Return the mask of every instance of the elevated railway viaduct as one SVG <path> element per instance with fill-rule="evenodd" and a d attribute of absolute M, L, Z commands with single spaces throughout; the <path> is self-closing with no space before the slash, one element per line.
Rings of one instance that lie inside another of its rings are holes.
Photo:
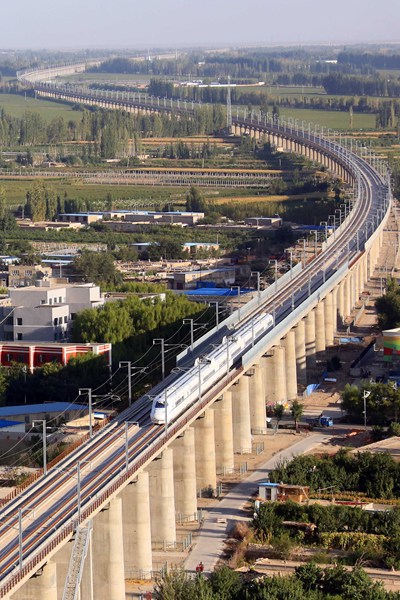
<path fill-rule="evenodd" d="M 300 264 L 197 342 L 193 350 L 186 350 L 177 358 L 182 372 L 198 356 L 203 356 L 216 344 L 228 344 L 229 337 L 240 336 L 241 328 L 263 312 L 273 314 L 275 326 L 244 349 L 229 370 L 220 373 L 217 383 L 208 391 L 201 379 L 201 359 L 199 368 L 198 400 L 167 426 L 154 425 L 150 419 L 151 397 L 179 384 L 182 373 L 174 372 L 110 424 L 25 488 L 4 501 L 0 518 L 0 597 L 14 599 L 43 598 L 51 600 L 82 597 L 100 600 L 124 600 L 126 577 L 150 577 L 153 567 L 152 548 L 173 547 L 177 540 L 176 521 L 182 519 L 188 521 L 197 519 L 197 496 L 200 491 L 216 488 L 219 474 L 232 472 L 235 467 L 235 454 L 250 452 L 253 434 L 266 432 L 265 402 L 285 402 L 297 398 L 298 384 L 305 384 L 318 359 L 333 342 L 336 325 L 349 316 L 374 268 L 381 246 L 382 234 L 392 203 L 388 172 L 379 163 L 373 165 L 363 157 L 331 140 L 281 122 L 257 117 L 232 120 L 235 133 L 245 132 L 256 137 L 265 136 L 276 146 L 311 157 L 347 182 L 354 191 L 352 207 L 343 222 L 324 243 L 322 252 L 308 264 Z"/>

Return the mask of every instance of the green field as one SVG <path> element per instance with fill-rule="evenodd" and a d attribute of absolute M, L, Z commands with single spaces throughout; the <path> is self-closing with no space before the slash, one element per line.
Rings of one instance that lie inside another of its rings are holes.
<path fill-rule="evenodd" d="M 101 204 L 105 202 L 110 193 L 117 206 L 120 199 L 124 208 L 128 208 L 129 202 L 148 202 L 149 206 L 153 203 L 165 203 L 170 202 L 176 205 L 184 206 L 188 188 L 182 187 L 127 186 L 106 184 L 102 185 L 93 185 L 61 179 L 46 181 L 46 185 L 51 186 L 63 199 L 65 192 L 70 199 L 86 199 L 90 201 L 97 201 Z M 26 194 L 33 184 L 34 180 L 4 180 L 0 179 L 0 187 L 4 188 L 9 207 L 16 208 L 25 202 Z M 219 197 L 242 198 L 249 197 L 254 198 L 257 193 L 253 188 L 238 188 L 234 189 L 220 188 L 207 188 L 201 190 L 204 198 L 218 200 Z M 258 199 L 263 202 L 266 198 L 261 192 Z"/>
<path fill-rule="evenodd" d="M 350 131 L 349 115 L 347 112 L 304 109 L 280 108 L 279 114 L 286 119 L 290 117 L 294 119 L 303 120 L 307 122 L 315 123 L 327 128 Z M 375 114 L 366 114 L 354 113 L 353 118 L 353 124 L 352 131 L 365 130 L 376 130 Z"/>
<path fill-rule="evenodd" d="M 0 108 L 4 109 L 7 114 L 17 117 L 22 117 L 26 111 L 36 112 L 40 114 L 42 118 L 49 122 L 54 118 L 61 116 L 67 121 L 71 120 L 78 121 L 82 118 L 82 113 L 79 111 L 75 111 L 68 105 L 50 101 L 32 98 L 14 94 L 0 94 Z"/>

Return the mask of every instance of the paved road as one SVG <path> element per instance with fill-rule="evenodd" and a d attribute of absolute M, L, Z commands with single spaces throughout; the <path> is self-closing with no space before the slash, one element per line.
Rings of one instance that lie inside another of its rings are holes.
<path fill-rule="evenodd" d="M 326 431 L 317 433 L 304 438 L 292 446 L 280 452 L 260 466 L 258 470 L 253 472 L 247 479 L 236 486 L 213 508 L 207 512 L 195 544 L 185 562 L 185 570 L 194 571 L 201 560 L 204 566 L 204 572 L 208 573 L 213 571 L 224 550 L 224 542 L 234 520 L 247 520 L 249 516 L 248 512 L 243 510 L 244 506 L 251 496 L 257 489 L 257 482 L 267 477 L 267 472 L 273 469 L 282 459 L 290 459 L 295 456 L 303 453 L 319 445 L 323 442 L 328 442 L 333 437 L 331 432 Z"/>

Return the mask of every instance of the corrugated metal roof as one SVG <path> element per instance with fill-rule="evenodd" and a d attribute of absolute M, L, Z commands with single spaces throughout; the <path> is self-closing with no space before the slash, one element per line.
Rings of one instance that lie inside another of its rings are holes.
<path fill-rule="evenodd" d="M 53 403 L 32 404 L 4 407 L 0 407 L 0 419 L 11 416 L 39 413 L 45 413 L 62 412 L 70 410 L 86 410 L 88 407 L 84 405 L 75 404 L 66 402 L 55 402 Z"/>
<path fill-rule="evenodd" d="M 24 425 L 24 423 L 20 421 L 10 421 L 2 419 L 0 419 L 0 428 L 3 428 L 11 426 L 20 425 Z"/>

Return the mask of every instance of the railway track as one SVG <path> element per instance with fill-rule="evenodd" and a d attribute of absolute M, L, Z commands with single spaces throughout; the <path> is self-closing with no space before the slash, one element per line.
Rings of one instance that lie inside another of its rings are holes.
<path fill-rule="evenodd" d="M 92 439 L 75 451 L 4 506 L 0 513 L 0 597 L 7 596 L 46 561 L 72 534 L 77 524 L 90 518 L 140 470 L 157 455 L 165 444 L 181 430 L 244 371 L 239 359 L 227 376 L 224 372 L 214 388 L 166 429 L 152 424 L 149 419 L 151 400 L 145 396 Z M 297 307 L 306 302 L 310 291 L 316 290 L 342 267 L 350 264 L 364 252 L 364 246 L 370 235 L 368 223 L 382 208 L 382 198 L 389 193 L 386 183 L 372 166 L 358 156 L 344 151 L 335 143 L 305 139 L 317 147 L 322 143 L 324 151 L 340 155 L 343 161 L 352 162 L 347 167 L 359 181 L 358 197 L 343 226 L 330 241 L 328 247 L 280 290 L 275 297 L 259 304 L 241 319 L 240 326 L 261 312 L 274 312 L 276 324 L 281 323 Z M 149 394 L 154 395 L 180 376 L 176 373 L 170 375 Z M 138 425 L 125 426 L 125 421 L 136 421 Z M 19 530 L 22 523 L 22 540 Z M 220 338 L 224 334 L 221 327 Z M 209 343 L 217 341 L 214 337 Z"/>

